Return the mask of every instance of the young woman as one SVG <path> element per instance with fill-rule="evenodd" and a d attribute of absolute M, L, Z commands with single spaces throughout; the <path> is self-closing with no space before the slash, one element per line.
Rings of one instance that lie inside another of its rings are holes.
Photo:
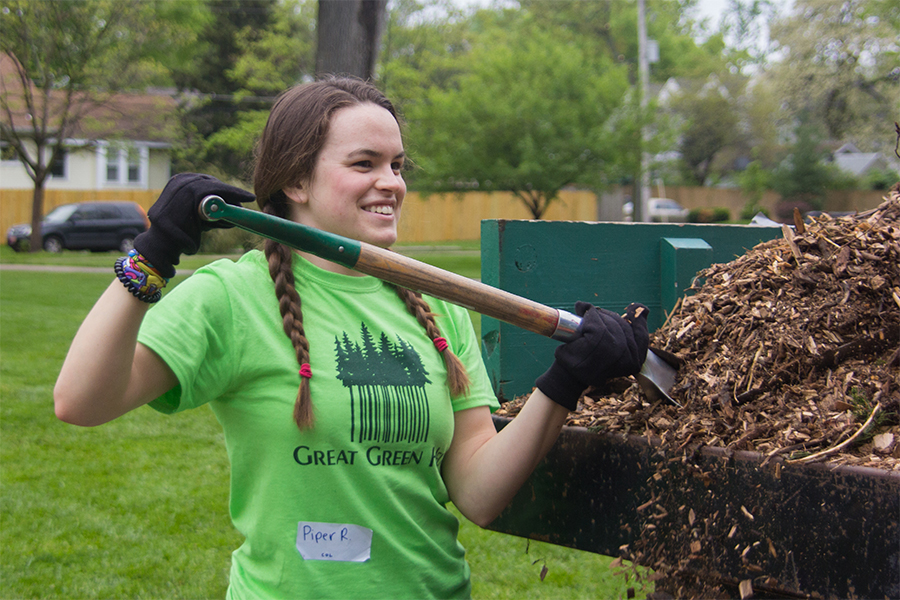
<path fill-rule="evenodd" d="M 56 413 L 63 421 L 86 426 L 99 425 L 145 404 L 168 414 L 209 403 L 222 425 L 232 470 L 230 510 L 234 524 L 247 540 L 233 555 L 228 598 L 456 598 L 470 595 L 470 571 L 457 538 L 458 522 L 446 506 L 450 501 L 471 521 L 486 526 L 502 511 L 556 439 L 568 413 L 586 387 L 640 370 L 647 348 L 646 308 L 632 304 L 626 318 L 579 303 L 576 309 L 585 319 L 580 338 L 562 346 L 518 417 L 498 434 L 489 414 L 497 406 L 467 312 L 443 301 L 420 296 L 271 241 L 235 262 L 222 260 L 196 272 L 147 312 L 184 253 L 197 252 L 202 224 L 196 208 L 204 196 L 214 193 L 235 204 L 252 200 L 254 196 L 204 175 L 186 174 L 173 177 L 150 212 L 152 227 L 135 240 L 136 251 L 116 262 L 117 276 L 84 321 L 73 342 L 54 390 Z M 398 118 L 391 103 L 372 85 L 353 79 L 329 79 L 292 88 L 277 99 L 259 143 L 254 181 L 257 202 L 264 212 L 383 247 L 394 244 L 406 189 L 402 176 L 405 157 Z"/>

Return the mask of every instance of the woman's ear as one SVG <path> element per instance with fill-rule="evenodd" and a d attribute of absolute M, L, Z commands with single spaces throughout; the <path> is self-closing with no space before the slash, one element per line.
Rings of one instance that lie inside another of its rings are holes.
<path fill-rule="evenodd" d="M 298 204 L 304 204 L 308 202 L 308 193 L 306 192 L 304 187 L 286 187 L 282 189 L 288 199 Z"/>

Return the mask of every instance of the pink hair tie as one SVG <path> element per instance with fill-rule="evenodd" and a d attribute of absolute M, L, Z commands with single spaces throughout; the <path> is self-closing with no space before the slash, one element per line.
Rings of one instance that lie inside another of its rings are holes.
<path fill-rule="evenodd" d="M 303 363 L 299 371 L 300 376 L 308 379 L 312 377 L 311 367 L 309 363 Z"/>
<path fill-rule="evenodd" d="M 443 351 L 447 349 L 449 345 L 446 339 L 442 337 L 436 337 L 433 342 L 438 351 L 442 353 Z"/>

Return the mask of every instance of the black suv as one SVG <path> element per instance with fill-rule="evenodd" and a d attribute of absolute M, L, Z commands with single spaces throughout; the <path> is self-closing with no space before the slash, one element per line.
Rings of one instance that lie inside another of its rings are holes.
<path fill-rule="evenodd" d="M 127 253 L 133 246 L 134 238 L 149 227 L 149 221 L 143 208 L 132 202 L 87 202 L 75 204 L 61 205 L 50 212 L 42 221 L 42 247 L 49 252 L 59 252 L 65 249 L 77 250 L 84 249 L 95 251 L 118 250 Z M 16 225 L 7 230 L 7 244 L 17 251 L 28 250 L 31 231 L 31 225 Z"/>

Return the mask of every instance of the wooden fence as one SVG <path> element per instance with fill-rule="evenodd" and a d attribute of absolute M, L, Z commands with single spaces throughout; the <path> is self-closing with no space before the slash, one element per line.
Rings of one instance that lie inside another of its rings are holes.
<path fill-rule="evenodd" d="M 652 195 L 657 196 L 661 190 L 665 193 L 665 197 L 672 198 L 688 209 L 720 207 L 728 209 L 732 219 L 738 219 L 748 199 L 739 189 L 704 187 L 667 186 L 660 190 L 655 185 L 652 189 Z M 888 193 L 884 191 L 858 190 L 839 190 L 828 192 L 824 204 L 824 209 L 832 211 L 864 211 L 878 206 Z M 776 192 L 766 191 L 760 200 L 759 205 L 768 210 L 770 215 L 775 219 L 775 209 L 781 198 Z"/>
<path fill-rule="evenodd" d="M 470 192 L 463 194 L 434 194 L 426 196 L 411 191 L 404 202 L 399 232 L 401 241 L 419 243 L 459 240 L 476 240 L 480 238 L 480 222 L 484 219 L 530 219 L 531 215 L 520 201 L 509 193 Z M 624 190 L 607 194 L 600 200 L 592 191 L 562 191 L 545 215 L 545 220 L 568 221 L 596 221 L 601 214 L 605 220 L 618 220 Z M 737 219 L 747 200 L 739 190 L 731 189 L 687 187 L 666 187 L 663 192 L 689 209 L 698 208 L 723 207 L 728 209 L 733 219 Z M 148 210 L 162 190 L 125 191 L 121 190 L 46 190 L 45 213 L 59 205 L 93 200 L 110 201 L 114 200 L 133 201 Z M 0 232 L 4 233 L 13 224 L 31 222 L 32 190 L 0 190 Z M 830 192 L 825 204 L 826 209 L 836 211 L 867 210 L 881 203 L 886 193 L 869 191 Z M 759 203 L 772 213 L 779 199 L 777 194 L 768 191 Z M 654 187 L 653 196 L 660 191 Z"/>
<path fill-rule="evenodd" d="M 399 232 L 401 241 L 417 243 L 460 240 L 478 240 L 480 236 L 480 223 L 482 219 L 503 218 L 508 219 L 530 219 L 530 214 L 522 203 L 507 193 L 436 194 L 424 196 L 411 191 L 404 201 Z M 44 205 L 45 214 L 59 205 L 88 201 L 133 201 L 148 210 L 162 190 L 124 191 L 74 191 L 46 190 Z M 586 191 L 566 191 L 550 208 L 544 217 L 549 220 L 596 220 L 597 210 L 595 193 Z M 0 190 L 0 230 L 4 234 L 9 227 L 18 223 L 29 223 L 31 219 L 32 190 Z"/>

